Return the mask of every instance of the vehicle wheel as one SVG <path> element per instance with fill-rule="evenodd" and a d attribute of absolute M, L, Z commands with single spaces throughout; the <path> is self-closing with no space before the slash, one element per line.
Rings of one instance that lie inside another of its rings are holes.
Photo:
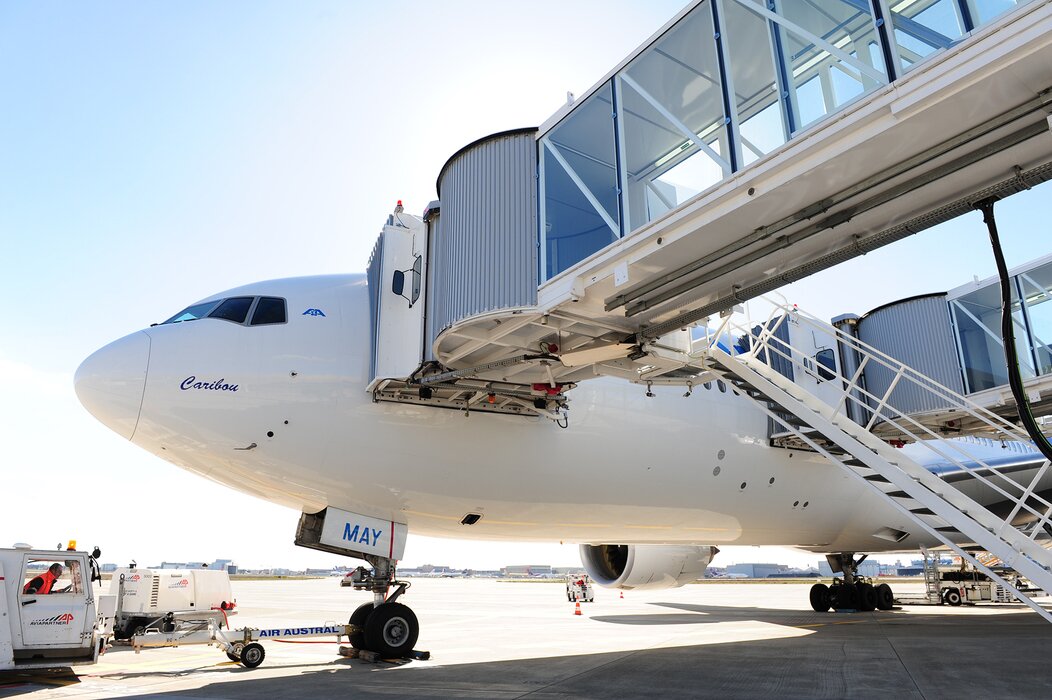
<path fill-rule="evenodd" d="M 261 644 L 253 642 L 245 645 L 240 654 L 240 662 L 247 668 L 256 668 L 262 663 L 265 657 L 265 650 Z"/>
<path fill-rule="evenodd" d="M 136 634 L 141 634 L 146 630 L 147 618 L 130 618 L 125 624 L 123 631 L 123 639 L 129 639 Z"/>
<path fill-rule="evenodd" d="M 240 663 L 241 659 L 241 652 L 243 649 L 243 644 L 239 643 L 232 644 L 232 649 L 225 652 L 227 657 L 232 661 Z"/>
<path fill-rule="evenodd" d="M 887 583 L 883 583 L 876 586 L 877 606 L 878 610 L 891 610 L 894 606 L 894 596 L 891 588 Z"/>
<path fill-rule="evenodd" d="M 365 644 L 367 648 L 384 656 L 400 658 L 409 654 L 413 649 L 419 635 L 419 625 L 416 617 L 410 608 L 399 603 L 385 603 L 375 608 L 365 624 Z"/>
<path fill-rule="evenodd" d="M 962 603 L 962 598 L 959 590 L 955 589 L 946 589 L 945 598 L 946 603 L 952 606 L 960 606 Z"/>
<path fill-rule="evenodd" d="M 877 607 L 877 595 L 876 590 L 872 584 L 866 583 L 859 583 L 857 587 L 859 609 L 866 612 L 874 611 Z"/>
<path fill-rule="evenodd" d="M 809 596 L 812 609 L 817 612 L 827 612 L 830 608 L 830 600 L 829 587 L 822 583 L 816 583 L 811 587 Z"/>
<path fill-rule="evenodd" d="M 357 626 L 360 630 L 357 632 L 352 632 L 349 636 L 349 640 L 352 647 L 356 649 L 365 649 L 365 625 L 370 615 L 375 608 L 374 603 L 370 602 L 361 605 L 353 612 L 349 619 L 349 624 Z"/>

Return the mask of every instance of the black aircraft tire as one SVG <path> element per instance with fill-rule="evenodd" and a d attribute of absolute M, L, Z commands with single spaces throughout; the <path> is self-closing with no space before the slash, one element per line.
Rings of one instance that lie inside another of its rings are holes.
<path fill-rule="evenodd" d="M 242 650 L 240 656 L 240 662 L 247 668 L 255 668 L 262 664 L 265 657 L 265 651 L 263 646 L 258 643 L 254 642 L 246 645 Z"/>
<path fill-rule="evenodd" d="M 887 583 L 883 583 L 876 586 L 877 604 L 877 608 L 880 610 L 891 610 L 894 606 L 894 596 L 891 588 Z"/>
<path fill-rule="evenodd" d="M 858 592 L 856 586 L 852 584 L 845 584 L 841 583 L 830 587 L 830 601 L 831 607 L 835 610 L 854 610 L 858 608 Z"/>
<path fill-rule="evenodd" d="M 365 647 L 386 657 L 401 658 L 407 656 L 413 649 L 419 635 L 419 624 L 415 615 L 410 608 L 399 603 L 386 603 L 376 607 L 365 623 Z"/>
<path fill-rule="evenodd" d="M 821 583 L 816 583 L 811 587 L 809 595 L 810 602 L 812 609 L 816 612 L 827 612 L 830 608 L 830 602 L 829 587 Z"/>
<path fill-rule="evenodd" d="M 858 609 L 865 612 L 869 612 L 874 611 L 877 607 L 877 595 L 875 587 L 871 584 L 867 583 L 861 583 L 856 586 L 858 597 Z"/>
<path fill-rule="evenodd" d="M 374 609 L 374 604 L 370 602 L 361 605 L 353 612 L 349 619 L 349 624 L 359 627 L 359 631 L 350 633 L 349 637 L 349 641 L 352 647 L 356 649 L 365 649 L 365 627 L 367 620 Z"/>

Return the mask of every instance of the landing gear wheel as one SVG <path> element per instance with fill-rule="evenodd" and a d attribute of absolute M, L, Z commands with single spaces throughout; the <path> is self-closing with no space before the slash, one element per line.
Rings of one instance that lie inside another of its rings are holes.
<path fill-rule="evenodd" d="M 240 654 L 240 662 L 247 668 L 256 668 L 262 663 L 265 657 L 265 650 L 261 644 L 253 642 L 245 645 Z"/>
<path fill-rule="evenodd" d="M 368 619 L 375 608 L 374 604 L 370 602 L 361 605 L 353 612 L 349 619 L 349 625 L 353 625 L 358 627 L 359 631 L 349 633 L 349 641 L 352 647 L 356 649 L 366 649 L 365 625 Z"/>
<path fill-rule="evenodd" d="M 233 644 L 231 649 L 225 652 L 228 659 L 235 662 L 240 663 L 241 659 L 241 653 L 244 647 L 244 645 L 240 643 Z"/>
<path fill-rule="evenodd" d="M 813 610 L 817 612 L 827 612 L 830 608 L 830 600 L 829 587 L 821 583 L 816 583 L 811 587 L 809 595 L 810 603 Z"/>
<path fill-rule="evenodd" d="M 859 583 L 856 587 L 858 594 L 858 609 L 865 612 L 869 612 L 874 611 L 877 607 L 877 595 L 876 590 L 872 584 L 866 583 Z"/>
<path fill-rule="evenodd" d="M 884 583 L 876 586 L 877 608 L 880 610 L 891 610 L 894 606 L 894 596 L 891 588 L 888 584 Z"/>
<path fill-rule="evenodd" d="M 854 584 L 847 584 L 843 583 L 830 587 L 830 601 L 831 607 L 835 610 L 853 610 L 858 609 L 858 592 Z"/>
<path fill-rule="evenodd" d="M 955 589 L 947 589 L 944 595 L 945 602 L 952 606 L 960 606 L 962 603 L 962 597 L 959 590 Z"/>
<path fill-rule="evenodd" d="M 412 651 L 419 635 L 419 624 L 415 615 L 410 608 L 399 603 L 385 603 L 375 608 L 365 624 L 365 647 L 382 655 L 399 658 L 406 656 Z"/>

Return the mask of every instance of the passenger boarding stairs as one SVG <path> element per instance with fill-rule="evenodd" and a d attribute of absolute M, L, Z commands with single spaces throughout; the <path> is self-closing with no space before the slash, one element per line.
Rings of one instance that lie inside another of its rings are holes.
<path fill-rule="evenodd" d="M 737 315 L 728 315 L 717 332 L 709 334 L 702 350 L 691 353 L 700 366 L 726 381 L 804 443 L 874 490 L 904 516 L 978 568 L 1052 623 L 1052 615 L 991 569 L 964 545 L 976 544 L 1043 590 L 1052 592 L 1052 553 L 1035 540 L 1046 532 L 1052 516 L 1052 503 L 1039 493 L 1052 488 L 1052 472 L 1048 461 L 1030 471 L 1004 474 L 966 452 L 967 446 L 947 439 L 891 407 L 895 387 L 912 385 L 934 393 L 969 417 L 985 424 L 985 432 L 1012 441 L 1029 440 L 1012 424 L 854 338 L 786 304 L 775 304 L 772 313 L 761 324 L 733 323 Z M 779 324 L 793 322 L 836 336 L 859 354 L 862 363 L 850 378 L 822 369 L 822 398 L 772 368 L 772 359 L 779 356 L 793 365 L 794 375 L 818 377 L 806 354 L 795 349 L 774 335 Z M 915 443 L 955 467 L 961 479 L 952 483 L 931 472 L 898 448 L 905 443 Z M 871 395 L 860 380 L 868 363 L 879 363 L 894 373 L 894 378 L 884 395 Z M 855 403 L 870 416 L 864 426 L 849 418 L 847 408 Z M 738 347 L 748 347 L 741 355 L 728 352 L 720 339 L 739 337 Z M 996 515 L 978 501 L 1007 507 L 1007 517 Z M 886 437 L 893 428 L 897 438 L 877 437 L 871 430 L 880 423 Z M 828 403 L 832 386 L 837 398 L 834 404 Z"/>
<path fill-rule="evenodd" d="M 938 553 L 932 554 L 926 547 L 921 547 L 922 558 L 923 562 L 923 572 L 925 583 L 925 593 L 928 604 L 939 604 L 941 601 L 941 587 L 940 574 L 938 568 L 940 558 Z"/>

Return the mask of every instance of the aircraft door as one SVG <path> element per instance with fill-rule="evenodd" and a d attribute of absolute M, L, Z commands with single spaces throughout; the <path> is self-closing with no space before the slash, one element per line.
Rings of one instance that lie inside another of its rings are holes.
<path fill-rule="evenodd" d="M 794 380 L 809 392 L 831 405 L 836 405 L 841 399 L 844 385 L 840 379 L 840 369 L 836 338 L 818 329 L 791 322 L 789 326 L 789 343 L 794 349 L 794 362 L 799 363 L 794 369 Z"/>

